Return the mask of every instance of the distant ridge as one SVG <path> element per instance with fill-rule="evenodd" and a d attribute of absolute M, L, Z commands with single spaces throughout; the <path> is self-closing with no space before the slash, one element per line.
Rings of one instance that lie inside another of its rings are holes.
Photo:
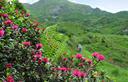
<path fill-rule="evenodd" d="M 37 17 L 40 22 L 42 22 L 49 21 L 50 25 L 53 24 L 60 22 L 72 22 L 76 24 L 77 23 L 81 25 L 83 25 L 83 29 L 88 31 L 104 33 L 116 34 L 127 35 L 128 33 L 128 23 L 127 25 L 128 17 L 128 13 L 127 11 L 123 11 L 116 13 L 115 14 L 100 10 L 99 8 L 91 8 L 90 6 L 82 4 L 78 4 L 71 2 L 70 2 L 66 0 L 40 0 L 40 1 L 31 5 L 27 4 L 24 4 L 26 8 L 28 8 L 32 14 L 33 17 Z M 114 29 L 111 31 L 109 30 Z"/>

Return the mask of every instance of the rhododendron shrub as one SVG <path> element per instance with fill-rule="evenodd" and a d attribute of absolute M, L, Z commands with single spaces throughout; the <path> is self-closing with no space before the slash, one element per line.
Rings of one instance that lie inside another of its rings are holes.
<path fill-rule="evenodd" d="M 85 81 L 92 82 L 96 82 L 97 78 L 99 81 L 97 82 L 104 81 L 106 77 L 105 76 L 103 72 L 99 71 L 96 69 L 97 65 L 103 61 L 104 59 L 105 61 L 105 57 L 102 55 L 98 53 L 97 54 L 98 57 L 94 57 L 96 56 L 94 56 L 95 52 L 92 54 L 92 58 L 90 59 L 85 57 L 81 54 L 79 54 L 79 53 L 73 56 L 65 58 L 66 57 L 62 56 L 58 63 L 56 63 L 58 64 L 53 66 L 56 66 L 51 69 L 53 70 L 52 73 L 53 74 L 52 81 L 53 79 L 53 78 L 57 81 L 61 81 L 74 82 L 82 82 L 80 81 L 85 82 Z M 94 74 L 96 73 L 99 75 Z M 101 57 L 98 56 L 103 56 Z"/>
<path fill-rule="evenodd" d="M 12 0 L 8 2 L 9 1 L 4 0 L 0 0 L 0 81 L 2 80 L 6 82 L 14 82 L 14 79 L 16 82 L 20 80 L 25 80 L 29 82 L 33 78 L 37 79 L 36 78 L 40 79 L 41 78 L 46 74 L 43 74 L 48 72 L 46 71 L 44 66 L 49 62 L 49 59 L 44 56 L 43 55 L 43 48 L 42 50 L 43 45 L 40 42 L 40 35 L 39 35 L 41 31 L 36 29 L 38 28 L 36 24 L 35 26 L 34 24 L 29 17 L 31 15 L 25 11 L 21 6 L 17 5 L 18 4 L 19 4 L 17 0 Z"/>

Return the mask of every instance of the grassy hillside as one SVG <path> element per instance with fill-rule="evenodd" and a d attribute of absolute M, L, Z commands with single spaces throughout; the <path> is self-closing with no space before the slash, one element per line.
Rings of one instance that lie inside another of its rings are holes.
<path fill-rule="evenodd" d="M 59 24 L 58 22 L 58 24 L 46 28 L 46 32 L 45 33 L 42 37 L 43 39 L 46 35 L 48 39 L 45 42 L 43 41 L 44 46 L 46 50 L 50 50 L 51 52 L 45 54 L 49 54 L 52 53 L 51 56 L 51 57 L 55 59 L 56 62 L 66 51 L 68 57 L 71 54 L 75 54 L 77 51 L 76 46 L 80 43 L 83 47 L 82 55 L 83 53 L 85 57 L 90 57 L 91 53 L 97 51 L 105 55 L 106 57 L 106 62 L 102 64 L 97 68 L 100 70 L 105 71 L 108 76 L 116 82 L 127 82 L 128 78 L 127 79 L 128 75 L 127 67 L 128 65 L 128 46 L 128 37 L 127 35 L 123 35 L 105 34 L 95 33 L 89 32 L 82 30 L 82 26 L 78 25 L 80 24 L 67 23 L 63 23 Z"/>
<path fill-rule="evenodd" d="M 87 50 L 91 52 L 98 51 L 106 55 L 108 59 L 108 61 L 110 57 L 112 62 L 110 62 L 120 66 L 125 67 L 127 67 L 128 65 L 127 66 L 128 60 L 127 62 L 128 54 L 128 41 L 127 43 L 128 39 L 128 36 L 124 35 L 119 35 L 105 34 L 95 33 L 84 31 L 80 28 L 80 26 L 73 24 L 73 25 L 70 23 L 71 24 L 65 23 L 61 24 L 58 24 L 57 27 L 57 31 L 64 34 L 69 36 L 70 38 L 74 38 L 72 39 L 77 41 L 77 45 L 79 43 L 86 47 Z M 93 45 L 93 49 L 92 47 Z M 73 29 L 74 28 L 76 29 Z"/>
<path fill-rule="evenodd" d="M 126 45 L 118 44 L 118 42 L 122 42 L 122 40 L 126 39 L 127 41 L 128 37 L 127 36 L 123 36 L 111 35 L 106 35 L 108 36 L 98 34 L 88 33 L 87 33 L 83 35 L 81 33 L 81 37 L 78 37 L 76 34 L 73 38 L 73 40 L 76 40 L 71 43 L 75 45 L 73 46 L 68 44 L 68 41 L 71 41 L 71 37 L 70 37 L 67 35 L 60 33 L 57 32 L 57 25 L 53 25 L 53 26 L 48 27 L 42 37 L 43 43 L 45 48 L 46 49 L 43 51 L 48 53 L 44 53 L 48 55 L 51 54 L 50 58 L 51 57 L 56 61 L 58 61 L 61 56 L 66 52 L 67 53 L 66 56 L 70 56 L 70 54 L 74 54 L 73 55 L 77 52 L 75 48 L 77 44 L 78 43 L 82 43 L 83 47 L 82 55 L 83 53 L 85 57 L 89 57 L 91 56 L 91 52 L 97 51 L 102 53 L 106 55 L 106 62 L 103 63 L 99 65 L 98 70 L 103 71 L 107 74 L 106 75 L 116 82 L 127 82 L 128 78 L 127 63 L 127 55 L 124 55 L 125 57 L 121 56 L 123 55 L 121 51 L 123 51 L 127 53 L 127 47 Z M 128 44 L 126 40 L 124 43 L 127 44 Z M 46 50 L 50 50 L 50 52 L 46 52 L 48 51 Z M 46 37 L 44 36 L 47 36 L 47 39 L 45 39 Z M 101 40 L 105 40 L 105 44 L 104 41 Z M 121 50 L 116 50 L 119 49 Z M 117 39 L 118 37 L 118 41 Z M 103 39 L 104 38 L 106 39 Z M 123 67 L 120 67 L 121 66 Z"/>

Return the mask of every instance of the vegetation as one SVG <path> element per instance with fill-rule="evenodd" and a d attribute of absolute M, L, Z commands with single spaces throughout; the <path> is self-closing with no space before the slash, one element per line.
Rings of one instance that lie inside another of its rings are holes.
<path fill-rule="evenodd" d="M 33 5 L 25 4 L 24 8 L 21 3 L 16 0 L 1 0 L 0 3 L 0 82 L 54 82 L 52 81 L 61 82 L 86 82 L 84 81 L 91 82 L 112 82 L 110 81 L 119 82 L 128 82 L 128 71 L 127 67 L 128 59 L 127 61 L 128 55 L 128 38 L 127 33 L 128 35 L 128 30 L 127 26 L 128 18 L 127 12 L 121 12 L 113 14 L 105 11 L 101 11 L 100 9 L 96 8 L 94 9 L 86 5 L 77 4 L 69 2 L 66 0 L 41 0 Z M 33 14 L 31 15 L 26 11 L 25 6 Z M 82 45 L 79 49 L 78 45 Z M 35 21 L 37 19 L 39 23 Z"/>
<path fill-rule="evenodd" d="M 30 14 L 26 12 L 26 11 L 22 5 L 16 0 L 5 0 L 7 1 L 2 0 L 0 4 L 0 22 L 1 20 L 0 26 L 1 24 L 0 31 L 0 60 L 0 82 L 48 82 L 77 82 L 86 81 L 90 82 L 95 81 L 93 82 L 100 81 L 111 81 L 111 80 L 108 76 L 107 77 L 103 71 L 97 69 L 98 64 L 100 65 L 105 59 L 105 57 L 101 54 L 97 52 L 91 53 L 93 54 L 89 57 L 91 58 L 85 57 L 82 54 L 71 51 L 75 54 L 71 55 L 71 53 L 63 53 L 63 50 L 66 49 L 66 42 L 68 38 L 67 36 L 63 35 L 60 36 L 58 32 L 58 36 L 54 36 L 54 34 L 48 34 L 51 33 L 57 33 L 56 31 L 52 31 L 48 32 L 49 28 L 46 29 L 38 28 L 38 23 L 33 21 L 29 18 Z M 44 46 L 41 42 L 41 35 L 39 35 L 43 32 L 42 36 L 42 40 L 44 44 Z M 62 41 L 60 39 L 63 37 Z M 64 45 L 59 45 L 59 44 L 63 44 Z M 50 38 L 53 37 L 55 38 Z M 51 58 L 54 57 L 56 58 Z"/>
<path fill-rule="evenodd" d="M 76 48 L 78 44 L 82 44 L 83 48 L 82 54 L 86 54 L 84 55 L 89 57 L 90 53 L 97 51 L 104 54 L 106 57 L 106 62 L 97 69 L 103 69 L 107 71 L 109 70 L 110 71 L 106 73 L 114 79 L 119 82 L 127 82 L 128 71 L 127 70 L 127 66 L 128 60 L 127 62 L 128 54 L 128 46 L 127 48 L 128 42 L 128 35 L 127 37 L 128 31 L 128 23 L 127 25 L 128 19 L 128 12 L 126 11 L 119 12 L 114 14 L 109 12 L 103 11 L 97 8 L 94 9 L 86 5 L 78 4 L 73 3 L 66 0 L 51 0 L 53 1 L 45 0 L 40 0 L 40 1 L 36 3 L 31 5 L 27 4 L 24 4 L 27 9 L 32 13 L 32 18 L 37 18 L 40 22 L 41 23 L 46 23 L 44 27 L 48 27 L 49 29 L 48 33 L 53 45 L 57 45 L 57 46 L 62 48 L 56 50 L 58 51 L 65 51 L 68 53 L 74 54 L 74 52 L 78 52 Z M 61 53 L 56 57 L 59 58 L 58 56 L 62 55 L 64 53 Z M 55 53 L 59 53 L 54 50 L 53 50 Z M 35 10 L 39 10 L 38 12 Z M 42 38 L 44 38 L 43 35 Z M 49 35 L 54 35 L 52 36 Z"/>
<path fill-rule="evenodd" d="M 36 78 L 40 75 L 40 71 L 39 70 L 41 66 L 38 66 L 36 62 L 35 64 L 32 60 L 37 58 L 38 59 L 34 61 L 38 61 L 42 60 L 41 63 L 45 62 L 44 64 L 47 62 L 43 60 L 46 59 L 44 56 L 42 58 L 42 50 L 40 49 L 42 46 L 42 45 L 39 40 L 40 36 L 39 34 L 40 32 L 36 26 L 29 17 L 30 14 L 25 11 L 24 8 L 17 0 L 7 1 L 4 0 L 0 1 L 0 2 L 0 22 L 1 20 L 0 27 L 1 25 L 0 30 L 0 82 L 11 82 L 23 80 L 28 81 L 31 79 L 29 78 Z M 41 58 L 43 59 L 39 59 L 39 57 Z M 33 52 L 33 56 L 32 54 Z"/>

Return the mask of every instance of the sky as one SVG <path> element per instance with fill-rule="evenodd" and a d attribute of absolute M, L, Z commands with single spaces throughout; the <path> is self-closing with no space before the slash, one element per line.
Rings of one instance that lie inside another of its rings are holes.
<path fill-rule="evenodd" d="M 76 3 L 79 3 L 89 5 L 94 8 L 96 8 L 96 7 L 101 9 L 102 10 L 103 10 L 114 13 L 121 11 L 128 11 L 128 0 L 68 0 Z M 18 0 L 23 3 L 28 3 L 33 4 L 35 2 L 40 1 L 38 0 Z"/>
<path fill-rule="evenodd" d="M 32 4 L 39 1 L 40 0 L 19 0 L 19 2 L 23 3 L 27 3 Z"/>

